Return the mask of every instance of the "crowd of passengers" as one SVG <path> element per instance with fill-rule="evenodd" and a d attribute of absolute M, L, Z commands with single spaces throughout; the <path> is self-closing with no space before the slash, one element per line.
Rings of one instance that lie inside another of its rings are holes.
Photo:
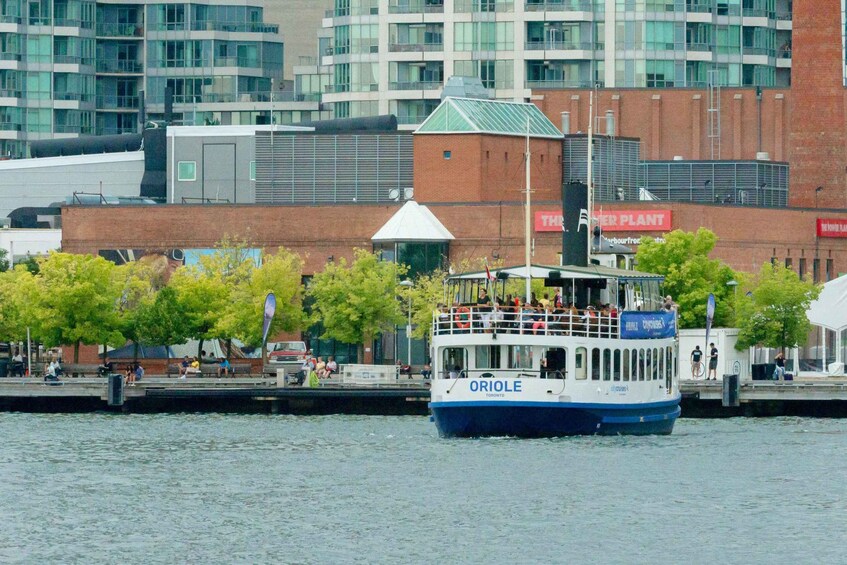
<path fill-rule="evenodd" d="M 439 331 L 469 331 L 471 327 L 488 333 L 495 332 L 526 333 L 536 334 L 548 332 L 565 331 L 574 325 L 600 325 L 601 319 L 604 326 L 610 327 L 616 326 L 619 310 L 614 306 L 598 302 L 583 309 L 578 309 L 575 304 L 565 306 L 562 296 L 558 291 L 551 300 L 546 292 L 540 300 L 533 292 L 529 301 L 508 295 L 504 299 L 497 297 L 492 301 L 485 289 L 480 289 L 478 301 L 472 304 L 463 304 L 455 301 L 451 309 L 440 303 L 437 308 Z"/>

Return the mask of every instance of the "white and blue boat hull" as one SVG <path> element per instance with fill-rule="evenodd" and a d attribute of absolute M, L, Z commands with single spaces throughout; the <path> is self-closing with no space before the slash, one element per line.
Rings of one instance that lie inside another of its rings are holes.
<path fill-rule="evenodd" d="M 662 435 L 672 433 L 674 424 L 680 413 L 679 398 L 657 402 L 629 404 L 500 401 L 430 402 L 430 409 L 440 437 L 476 437 L 505 436 L 535 438 L 580 435 Z"/>

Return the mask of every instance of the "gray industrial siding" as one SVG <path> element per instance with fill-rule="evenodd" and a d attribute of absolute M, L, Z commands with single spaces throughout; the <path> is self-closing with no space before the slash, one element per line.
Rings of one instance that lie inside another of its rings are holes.
<path fill-rule="evenodd" d="M 403 133 L 381 134 L 298 135 L 275 134 L 272 142 L 270 132 L 256 132 L 256 202 L 263 204 L 295 204 L 374 203 L 390 201 L 389 194 L 392 189 L 402 189 L 413 186 L 413 154 L 412 135 Z"/>

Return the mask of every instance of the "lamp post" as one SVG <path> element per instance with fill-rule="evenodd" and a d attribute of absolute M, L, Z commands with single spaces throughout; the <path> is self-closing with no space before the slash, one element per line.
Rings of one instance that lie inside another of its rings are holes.
<path fill-rule="evenodd" d="M 737 288 L 739 284 L 738 281 L 734 280 L 727 281 L 726 286 L 731 287 L 733 288 L 734 300 L 737 298 Z"/>
<path fill-rule="evenodd" d="M 411 319 L 412 315 L 412 297 L 411 292 L 409 292 L 408 299 L 408 324 L 406 328 L 407 342 L 407 363 L 411 368 L 411 329 L 412 323 Z M 400 282 L 398 286 L 406 287 L 409 291 L 414 287 L 414 283 L 410 280 L 407 279 Z"/>

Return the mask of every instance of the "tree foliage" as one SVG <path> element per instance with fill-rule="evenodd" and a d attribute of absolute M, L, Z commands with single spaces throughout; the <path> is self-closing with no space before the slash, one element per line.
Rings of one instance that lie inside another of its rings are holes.
<path fill-rule="evenodd" d="M 324 337 L 333 338 L 345 343 L 358 344 L 361 360 L 363 346 L 378 336 L 404 321 L 397 298 L 399 278 L 406 272 L 405 266 L 379 260 L 377 255 L 362 249 L 356 249 L 354 261 L 350 264 L 344 259 L 334 263 L 328 263 L 323 271 L 314 275 L 307 293 L 315 300 L 314 311 L 323 323 L 325 330 Z"/>
<path fill-rule="evenodd" d="M 33 284 L 28 286 L 25 298 L 28 302 L 27 317 L 33 328 L 33 337 L 49 347 L 74 344 L 74 362 L 78 362 L 79 344 L 93 345 L 106 344 L 117 346 L 126 343 L 121 331 L 118 310 L 122 289 L 114 264 L 100 257 L 54 252 L 41 262 L 40 275 L 33 277 Z"/>
<path fill-rule="evenodd" d="M 821 287 L 808 280 L 803 280 L 793 271 L 779 264 L 764 263 L 759 273 L 756 286 L 752 291 L 750 296 L 744 295 L 739 301 L 739 338 L 736 346 L 739 350 L 756 345 L 783 349 L 805 343 L 811 326 L 806 314 L 812 301 L 820 295 Z"/>
<path fill-rule="evenodd" d="M 244 276 L 231 286 L 232 297 L 229 307 L 219 321 L 218 332 L 229 337 L 234 337 L 253 347 L 261 345 L 264 308 L 265 300 L 269 292 L 273 292 L 276 299 L 276 310 L 268 334 L 272 336 L 284 331 L 293 331 L 302 327 L 304 317 L 302 308 L 303 294 L 302 280 L 303 262 L 300 256 L 283 248 L 279 248 L 276 254 L 263 253 L 260 267 L 253 266 L 242 272 L 240 265 L 237 270 Z"/>
<path fill-rule="evenodd" d="M 185 313 L 182 309 L 175 290 L 169 286 L 158 291 L 152 301 L 145 301 L 139 305 L 135 314 L 139 343 L 146 345 L 173 345 L 185 343 L 190 336 L 190 330 Z"/>
<path fill-rule="evenodd" d="M 695 233 L 676 230 L 667 234 L 662 244 L 649 237 L 642 238 L 636 256 L 637 270 L 665 276 L 664 293 L 671 296 L 678 305 L 679 323 L 681 328 L 696 328 L 705 326 L 707 300 L 710 293 L 715 294 L 716 306 L 713 323 L 715 327 L 729 326 L 734 320 L 733 314 L 734 288 L 727 286 L 728 281 L 738 280 L 739 274 L 719 260 L 708 258 L 718 238 L 709 229 L 701 228 Z"/>
<path fill-rule="evenodd" d="M 186 334 L 188 338 L 199 340 L 198 351 L 199 356 L 203 341 L 224 337 L 231 337 L 219 335 L 218 321 L 230 305 L 230 292 L 223 277 L 208 272 L 200 265 L 179 267 L 171 276 L 168 287 L 173 290 L 175 302 L 174 306 L 176 311 L 180 312 L 185 325 Z"/>
<path fill-rule="evenodd" d="M 24 297 L 30 293 L 33 282 L 33 277 L 25 268 L 20 266 L 10 271 L 0 272 L 0 341 L 22 341 L 26 338 L 27 302 Z"/>
<path fill-rule="evenodd" d="M 8 271 L 10 267 L 10 263 L 8 259 L 7 260 L 8 252 L 4 249 L 0 249 L 0 273 Z"/>

